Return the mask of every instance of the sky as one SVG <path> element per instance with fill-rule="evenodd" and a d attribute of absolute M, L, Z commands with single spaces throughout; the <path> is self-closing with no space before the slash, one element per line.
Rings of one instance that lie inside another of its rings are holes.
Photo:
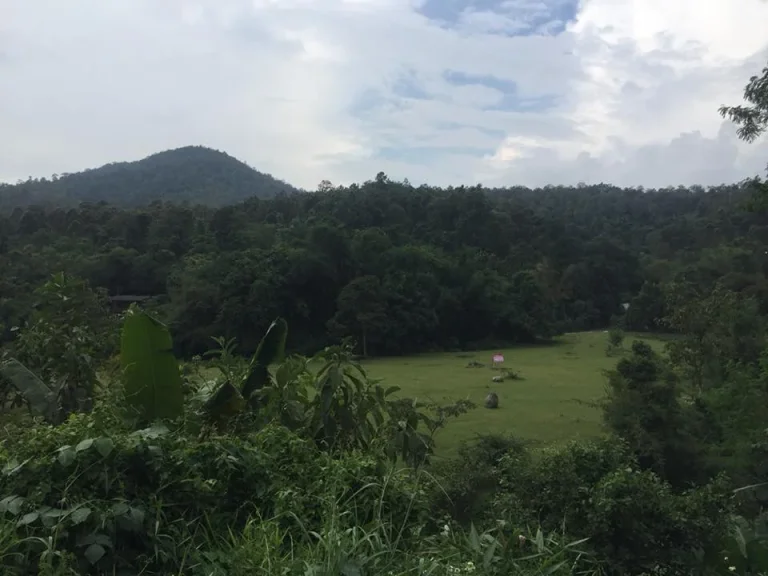
<path fill-rule="evenodd" d="M 717 185 L 764 173 L 768 159 L 768 138 L 749 144 L 737 140 L 735 127 L 718 115 L 718 106 L 740 104 L 746 82 L 768 64 L 768 0 L 0 0 L 0 182 L 82 170 L 115 161 L 135 160 L 166 149 L 198 144 L 222 150 L 258 169 L 306 189 L 315 189 L 323 179 L 338 185 L 369 180 L 382 170 L 392 179 L 436 185 L 534 186 L 606 182 L 622 186 Z"/>

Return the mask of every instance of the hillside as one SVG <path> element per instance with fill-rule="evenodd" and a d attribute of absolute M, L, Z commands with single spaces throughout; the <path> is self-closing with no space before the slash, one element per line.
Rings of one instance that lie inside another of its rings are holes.
<path fill-rule="evenodd" d="M 197 203 L 218 206 L 236 203 L 254 196 L 265 198 L 284 192 L 297 192 L 296 188 L 269 175 L 261 173 L 225 153 L 200 146 L 190 146 L 153 154 L 139 161 L 111 163 L 101 167 L 50 179 L 29 180 L 15 185 L 0 185 L 0 207 L 26 206 L 32 204 L 45 204 L 57 206 L 76 205 L 81 202 L 95 202 L 104 201 L 122 207 L 144 206 L 156 200 Z"/>

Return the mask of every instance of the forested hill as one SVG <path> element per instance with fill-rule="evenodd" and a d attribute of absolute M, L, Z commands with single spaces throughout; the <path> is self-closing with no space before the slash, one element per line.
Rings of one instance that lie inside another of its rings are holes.
<path fill-rule="evenodd" d="M 0 219 L 0 327 L 9 338 L 12 327 L 23 322 L 33 303 L 33 290 L 58 270 L 79 276 L 115 295 L 158 295 L 156 311 L 171 324 L 177 345 L 188 355 L 206 350 L 215 334 L 236 337 L 243 351 L 253 348 L 271 320 L 282 315 L 291 325 L 290 346 L 309 353 L 348 335 L 366 343 L 371 354 L 395 354 L 533 340 L 559 332 L 606 328 L 629 302 L 626 326 L 638 330 L 660 330 L 667 289 L 681 282 L 705 293 L 718 281 L 731 290 L 755 296 L 764 312 L 768 311 L 768 215 L 743 209 L 751 192 L 738 186 L 703 189 L 638 190 L 599 186 L 523 189 L 439 188 L 395 182 L 381 174 L 372 182 L 311 193 L 285 194 L 218 208 L 161 203 L 139 209 L 124 209 L 102 204 L 85 204 L 72 209 L 17 208 Z"/>
<path fill-rule="evenodd" d="M 54 177 L 50 179 L 32 179 L 14 185 L 0 184 L 0 209 L 35 204 L 45 204 L 51 206 L 75 206 L 81 202 L 94 202 L 105 201 L 116 206 L 129 207 L 145 206 L 156 200 L 181 203 L 186 202 L 215 206 L 237 203 L 253 196 L 267 198 L 283 192 L 290 193 L 297 192 L 296 188 L 269 175 L 261 173 L 225 153 L 200 146 L 189 146 L 155 154 L 138 161 L 111 163 L 102 167 Z"/>

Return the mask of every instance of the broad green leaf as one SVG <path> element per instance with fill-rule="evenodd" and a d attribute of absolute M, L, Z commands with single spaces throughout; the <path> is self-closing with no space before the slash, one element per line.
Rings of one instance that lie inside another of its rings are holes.
<path fill-rule="evenodd" d="M 94 565 L 104 556 L 106 552 L 105 548 L 98 544 L 91 544 L 85 551 L 84 555 L 89 562 Z"/>
<path fill-rule="evenodd" d="M 172 351 L 172 339 L 167 327 L 144 312 L 131 308 L 128 312 L 123 326 L 121 340 L 121 365 L 125 374 L 125 389 L 128 403 L 134 408 L 148 421 L 166 418 L 172 419 L 181 416 L 183 409 L 183 398 L 182 383 L 178 363 Z"/>
<path fill-rule="evenodd" d="M 58 459 L 59 463 L 64 467 L 68 467 L 75 461 L 76 457 L 76 453 L 74 449 L 70 446 L 66 446 L 59 450 Z"/>
<path fill-rule="evenodd" d="M 250 369 L 242 388 L 242 397 L 248 399 L 254 391 L 263 387 L 267 384 L 269 377 L 268 366 L 281 361 L 284 357 L 288 328 L 286 321 L 278 317 L 270 326 L 260 343 L 250 363 Z"/>
<path fill-rule="evenodd" d="M 122 502 L 118 502 L 111 507 L 111 511 L 114 516 L 120 516 L 125 514 L 129 512 L 130 508 L 126 503 Z"/>
<path fill-rule="evenodd" d="M 66 511 L 61 509 L 50 507 L 46 507 L 40 510 L 43 518 L 58 518 L 66 514 Z"/>
<path fill-rule="evenodd" d="M 76 446 L 75 451 L 79 453 L 79 452 L 87 450 L 93 445 L 94 441 L 93 439 L 86 439 L 82 441 Z"/>
<path fill-rule="evenodd" d="M 106 458 L 112 451 L 114 447 L 114 444 L 111 438 L 105 437 L 95 439 L 94 446 L 96 450 L 102 457 Z"/>
<path fill-rule="evenodd" d="M 146 440 L 153 440 L 165 435 L 171 431 L 164 425 L 159 423 L 154 423 L 147 428 L 135 431 L 130 435 L 134 436 L 138 436 Z"/>
<path fill-rule="evenodd" d="M 81 523 L 88 519 L 91 513 L 91 509 L 87 507 L 81 507 L 74 510 L 71 515 L 71 519 L 72 523 L 76 525 Z"/>
<path fill-rule="evenodd" d="M 53 507 L 46 507 L 39 510 L 41 516 L 41 520 L 44 526 L 48 528 L 52 528 L 58 523 L 60 518 L 66 513 L 64 510 L 52 508 Z"/>
<path fill-rule="evenodd" d="M 470 526 L 469 542 L 473 551 L 478 553 L 482 553 L 482 550 L 478 533 L 473 522 Z"/>
<path fill-rule="evenodd" d="M 30 524 L 34 522 L 39 518 L 40 514 L 36 512 L 31 512 L 26 514 L 18 521 L 17 526 L 25 526 Z"/>
<path fill-rule="evenodd" d="M 490 571 L 491 566 L 494 560 L 494 556 L 499 543 L 499 541 L 494 538 L 490 546 L 486 550 L 483 556 L 483 568 Z"/>
<path fill-rule="evenodd" d="M 56 394 L 38 377 L 16 359 L 12 358 L 0 364 L 0 376 L 9 381 L 25 399 L 33 411 L 45 417 L 50 419 L 55 412 L 57 404 Z"/>
<path fill-rule="evenodd" d="M 22 506 L 26 500 L 24 497 L 14 495 L 4 498 L 0 503 L 0 512 L 4 513 L 6 511 L 15 516 L 19 514 Z"/>

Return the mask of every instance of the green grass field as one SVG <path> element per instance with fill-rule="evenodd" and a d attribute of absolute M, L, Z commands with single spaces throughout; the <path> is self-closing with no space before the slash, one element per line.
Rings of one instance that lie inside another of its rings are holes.
<path fill-rule="evenodd" d="M 438 455 L 453 455 L 461 442 L 483 433 L 507 433 L 526 439 L 548 443 L 599 435 L 601 431 L 601 416 L 599 410 L 587 404 L 599 400 L 604 394 L 606 379 L 602 371 L 614 367 L 619 356 L 606 357 L 607 334 L 601 331 L 563 335 L 552 344 L 468 353 L 446 353 L 371 360 L 362 363 L 371 377 L 383 380 L 382 385 L 401 387 L 399 395 L 442 402 L 468 397 L 479 407 L 452 421 L 437 435 Z M 521 380 L 506 380 L 501 383 L 492 382 L 492 377 L 499 373 L 490 367 L 492 352 L 504 353 L 505 360 L 503 367 L 520 373 Z M 484 398 L 492 390 L 499 395 L 499 409 L 490 410 L 483 407 Z M 661 349 L 663 342 L 643 336 L 654 348 Z M 466 365 L 473 360 L 486 364 L 485 368 L 470 368 Z M 628 349 L 637 336 L 627 335 L 624 347 Z"/>
<path fill-rule="evenodd" d="M 604 370 L 614 368 L 620 355 L 606 356 L 607 332 L 595 331 L 567 334 L 559 337 L 551 344 L 472 352 L 431 354 L 366 360 L 361 363 L 371 377 L 382 380 L 383 387 L 398 386 L 402 390 L 396 395 L 445 403 L 469 397 L 478 407 L 452 421 L 437 436 L 437 456 L 454 456 L 461 442 L 486 433 L 507 433 L 534 442 L 546 444 L 599 435 L 602 431 L 600 410 L 592 405 L 604 396 L 606 381 Z M 505 359 L 503 368 L 519 373 L 522 379 L 493 383 L 492 378 L 500 373 L 491 368 L 493 352 L 503 352 Z M 661 338 L 626 334 L 624 348 L 628 351 L 633 340 L 643 339 L 659 351 L 663 350 L 664 342 Z M 483 407 L 483 401 L 491 390 L 499 395 L 499 409 L 491 410 Z M 466 365 L 473 360 L 485 364 L 484 368 L 471 368 Z"/>

